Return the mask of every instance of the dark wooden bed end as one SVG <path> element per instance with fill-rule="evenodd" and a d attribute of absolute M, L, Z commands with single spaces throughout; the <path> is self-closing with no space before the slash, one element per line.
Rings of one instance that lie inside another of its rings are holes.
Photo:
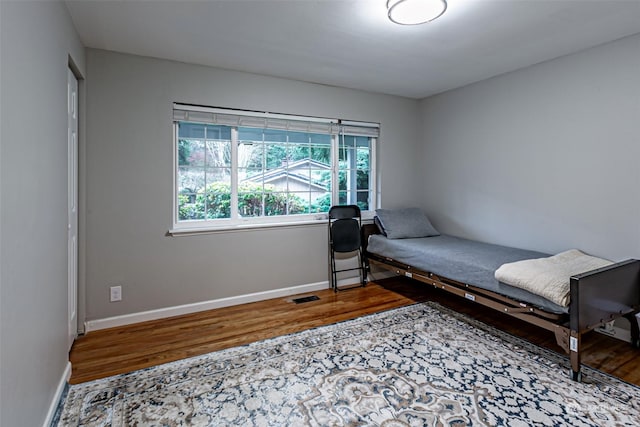
<path fill-rule="evenodd" d="M 635 315 L 640 312 L 640 260 L 628 260 L 570 278 L 570 287 L 571 301 L 568 314 L 556 314 L 478 287 L 435 275 L 431 273 L 367 251 L 368 239 L 371 234 L 381 234 L 375 224 L 365 224 L 362 228 L 362 240 L 365 268 L 365 276 L 373 264 L 374 265 L 443 290 L 541 327 L 554 333 L 558 344 L 571 358 L 571 377 L 577 381 L 581 381 L 581 340 L 583 334 L 606 323 L 621 317 L 628 318 L 631 326 L 631 343 L 636 347 L 640 347 L 640 332 Z"/>

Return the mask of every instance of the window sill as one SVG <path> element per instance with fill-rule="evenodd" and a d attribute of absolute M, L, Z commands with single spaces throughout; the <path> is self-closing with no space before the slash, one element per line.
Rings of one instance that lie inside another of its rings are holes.
<path fill-rule="evenodd" d="M 187 228 L 174 228 L 167 231 L 166 236 L 171 237 L 180 237 L 211 234 L 243 232 L 284 228 L 311 227 L 328 226 L 328 219 L 324 219 L 268 223 L 238 224 L 231 225 L 202 227 L 200 228 L 195 227 Z M 362 223 L 372 223 L 373 213 L 367 215 L 363 211 Z"/>
<path fill-rule="evenodd" d="M 168 236 L 175 237 L 188 236 L 206 234 L 211 234 L 235 232 L 252 231 L 269 229 L 301 227 L 326 225 L 328 220 L 310 220 L 308 221 L 285 222 L 277 223 L 255 224 L 241 224 L 212 227 L 194 228 L 186 228 L 170 229 L 167 233 Z"/>

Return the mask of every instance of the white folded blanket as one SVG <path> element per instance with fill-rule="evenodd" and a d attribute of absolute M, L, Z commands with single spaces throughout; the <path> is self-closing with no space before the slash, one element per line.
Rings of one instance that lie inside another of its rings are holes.
<path fill-rule="evenodd" d="M 531 259 L 504 264 L 495 271 L 495 278 L 499 281 L 512 286 L 524 289 L 530 292 L 541 296 L 561 306 L 568 307 L 570 300 L 570 277 L 582 273 L 613 264 L 611 261 L 587 255 L 576 249 L 572 249 L 547 258 Z"/>

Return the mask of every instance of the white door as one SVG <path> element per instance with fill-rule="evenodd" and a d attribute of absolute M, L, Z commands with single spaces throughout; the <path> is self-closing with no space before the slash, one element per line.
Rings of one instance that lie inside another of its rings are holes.
<path fill-rule="evenodd" d="M 69 68 L 68 73 L 68 348 L 70 349 L 77 335 L 77 303 L 78 251 L 77 247 L 78 219 L 78 105 L 78 81 L 73 73 Z"/>

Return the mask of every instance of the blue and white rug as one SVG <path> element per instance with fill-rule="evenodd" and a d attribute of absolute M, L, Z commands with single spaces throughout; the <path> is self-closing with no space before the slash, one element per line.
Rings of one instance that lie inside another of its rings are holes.
<path fill-rule="evenodd" d="M 70 386 L 60 414 L 59 426 L 380 426 L 386 427 L 499 425 L 520 426 L 640 426 L 640 389 L 588 368 L 583 368 L 583 384 L 569 380 L 569 365 L 566 359 L 435 304 L 426 302 L 344 322 L 87 383 Z"/>

